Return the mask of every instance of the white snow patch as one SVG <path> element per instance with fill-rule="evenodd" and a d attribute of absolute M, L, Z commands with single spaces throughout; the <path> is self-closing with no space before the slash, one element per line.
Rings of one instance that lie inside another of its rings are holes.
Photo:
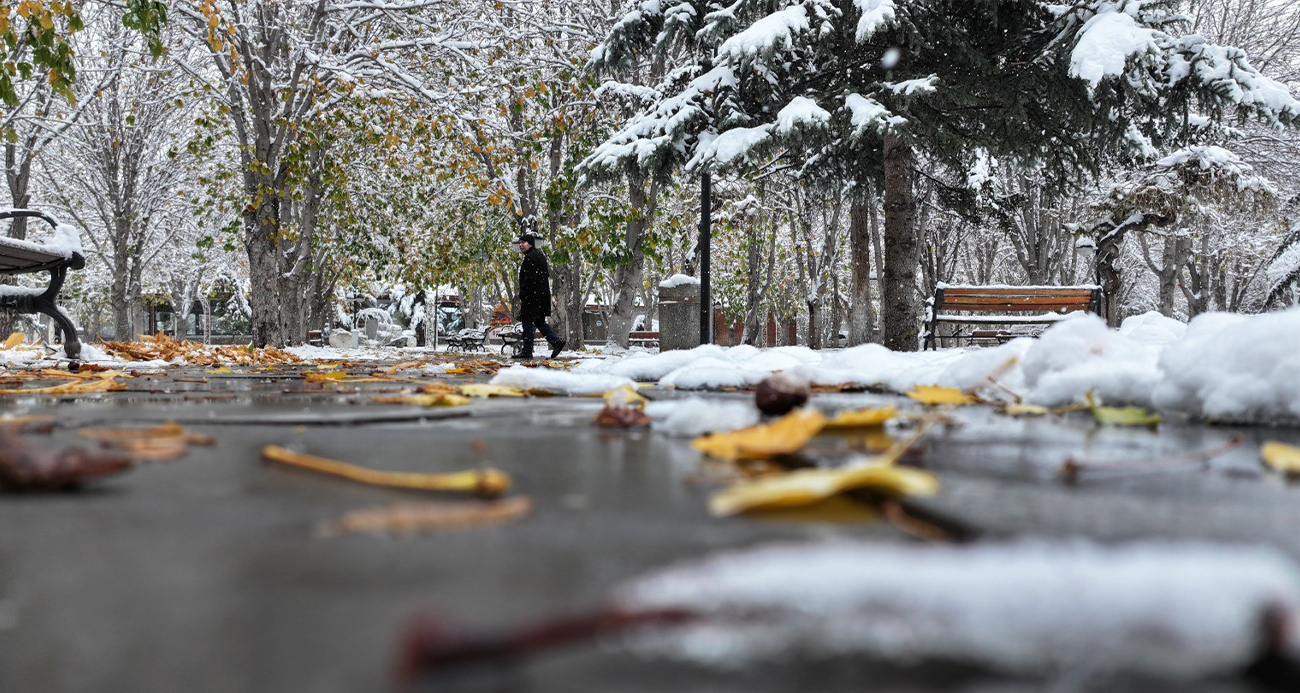
<path fill-rule="evenodd" d="M 620 591 L 616 602 L 630 610 L 679 608 L 704 616 L 681 627 L 657 629 L 633 642 L 640 650 L 730 667 L 778 656 L 820 656 L 860 652 L 910 664 L 927 659 L 958 660 L 1022 674 L 1057 674 L 1074 671 L 1135 673 L 1184 680 L 1240 670 L 1260 654 L 1260 624 L 1270 609 L 1294 616 L 1300 606 L 1300 573 L 1291 561 L 1271 549 L 1190 543 L 1140 543 L 1107 547 L 1087 542 L 1032 541 L 968 546 L 914 546 L 844 541 L 770 545 L 715 555 L 669 568 L 627 584 Z M 1297 620 L 1288 618 L 1286 637 L 1295 642 Z"/>
<path fill-rule="evenodd" d="M 554 370 L 546 368 L 529 368 L 522 366 L 514 366 L 499 372 L 489 383 L 526 390 L 539 390 L 558 394 L 577 395 L 588 395 L 601 394 L 625 385 L 636 387 L 631 380 L 618 376 L 598 374 L 587 374 Z"/>
<path fill-rule="evenodd" d="M 670 289 L 685 285 L 700 285 L 700 280 L 695 277 L 679 273 L 671 276 L 658 284 L 659 288 L 666 288 Z"/>
<path fill-rule="evenodd" d="M 1095 89 L 1103 79 L 1123 74 L 1128 57 L 1141 52 L 1157 50 L 1156 39 L 1160 32 L 1139 26 L 1133 17 L 1120 9 L 1125 3 L 1103 5 L 1095 16 L 1089 19 L 1080 31 L 1077 42 L 1071 54 L 1070 75 L 1088 83 L 1090 89 Z"/>
<path fill-rule="evenodd" d="M 652 427 L 671 436 L 686 437 L 695 437 L 712 432 L 726 432 L 754 425 L 759 421 L 760 413 L 752 403 L 714 400 L 693 397 L 685 400 L 651 402 L 646 405 L 646 413 L 652 420 Z"/>

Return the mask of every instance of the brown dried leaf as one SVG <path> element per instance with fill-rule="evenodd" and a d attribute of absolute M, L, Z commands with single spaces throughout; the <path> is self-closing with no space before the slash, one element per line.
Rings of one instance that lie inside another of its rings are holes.
<path fill-rule="evenodd" d="M 116 454 L 101 454 L 74 447 L 57 450 L 34 449 L 25 439 L 0 429 L 0 490 L 18 491 L 35 490 L 39 491 L 62 490 L 78 487 L 84 482 L 119 473 L 130 469 L 131 461 L 124 456 Z"/>
<path fill-rule="evenodd" d="M 321 526 L 320 535 L 328 537 L 359 533 L 376 534 L 404 534 L 427 533 L 482 526 L 500 525 L 520 519 L 532 511 L 532 501 L 526 496 L 517 496 L 505 500 L 490 502 L 441 502 L 403 503 L 391 506 L 354 511 Z"/>

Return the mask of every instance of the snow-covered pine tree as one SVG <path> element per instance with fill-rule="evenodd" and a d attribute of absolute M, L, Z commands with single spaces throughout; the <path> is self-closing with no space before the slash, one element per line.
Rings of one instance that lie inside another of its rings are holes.
<path fill-rule="evenodd" d="M 1285 236 L 1265 270 L 1265 275 L 1269 284 L 1266 305 L 1280 305 L 1285 297 L 1293 304 L 1300 303 L 1300 195 L 1292 197 L 1283 207 L 1283 228 Z"/>
<path fill-rule="evenodd" d="M 1033 0 L 738 0 L 734 2 L 640 0 L 632 4 L 592 56 L 593 67 L 612 73 L 642 61 L 661 62 L 665 68 L 650 103 L 583 163 L 590 176 L 622 175 L 635 170 L 666 177 L 679 166 L 690 172 L 744 166 L 771 156 L 782 157 L 810 181 L 841 185 L 846 181 L 875 181 L 885 186 L 885 261 L 882 284 L 883 342 L 894 350 L 915 350 L 920 309 L 915 280 L 918 260 L 912 191 L 914 150 L 923 150 L 928 161 L 960 167 L 978 152 L 1033 170 L 1052 185 L 1064 186 L 1119 159 L 1143 157 L 1215 136 L 1224 116 L 1251 114 L 1278 125 L 1300 122 L 1300 105 L 1284 86 L 1258 72 L 1240 49 L 1210 44 L 1196 35 L 1179 35 L 1186 25 L 1174 0 L 1094 0 L 1069 4 Z"/>

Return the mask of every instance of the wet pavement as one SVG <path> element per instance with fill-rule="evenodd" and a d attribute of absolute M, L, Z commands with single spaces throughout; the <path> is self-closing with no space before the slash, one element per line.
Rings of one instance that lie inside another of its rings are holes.
<path fill-rule="evenodd" d="M 897 542 L 917 540 L 889 524 L 829 525 L 712 518 L 705 507 L 712 489 L 689 442 L 650 431 L 606 431 L 589 423 L 602 404 L 595 398 L 491 399 L 445 410 L 370 403 L 369 395 L 402 389 L 400 384 L 305 385 L 298 370 L 218 375 L 196 367 L 129 381 L 130 391 L 66 399 L 11 397 L 0 402 L 0 414 L 56 414 L 61 424 L 51 436 L 32 436 L 41 445 L 81 444 L 78 427 L 175 421 L 217 440 L 179 460 L 144 464 L 130 473 L 73 494 L 0 496 L 0 692 L 281 692 L 390 691 L 398 633 L 417 611 L 480 629 L 595 608 L 615 585 L 666 563 L 772 540 L 838 536 Z M 957 423 L 936 429 L 913 461 L 938 474 L 943 491 L 915 505 L 986 537 L 1079 536 L 1105 540 L 1187 538 L 1269 544 L 1300 560 L 1300 489 L 1260 467 L 1257 449 L 1265 438 L 1300 444 L 1300 430 L 1168 424 L 1158 430 L 1098 428 L 1085 413 L 1015 420 L 977 406 L 952 412 Z M 520 663 L 475 667 L 423 685 L 425 690 L 564 691 L 935 691 L 977 693 L 1055 690 L 1276 691 L 1242 679 L 1179 685 L 1134 681 L 1019 681 L 943 666 L 899 667 L 855 659 L 768 664 L 739 671 L 718 671 L 675 662 L 640 660 L 616 641 L 570 648 Z M 511 474 L 515 492 L 531 496 L 535 511 L 514 524 L 409 537 L 317 537 L 319 524 L 353 510 L 421 498 L 420 494 L 368 487 L 260 462 L 260 449 L 269 443 L 387 470 L 431 472 L 491 466 Z M 908 402 L 893 395 L 817 394 L 813 403 L 831 409 Z M 1207 462 L 1178 456 L 1226 445 L 1236 435 L 1244 441 Z M 1071 484 L 1060 473 L 1068 458 L 1086 468 Z M 686 393 L 652 390 L 650 397 L 674 398 Z M 739 400 L 745 393 L 711 393 L 704 396 Z M 487 375 L 436 379 L 487 381 Z"/>

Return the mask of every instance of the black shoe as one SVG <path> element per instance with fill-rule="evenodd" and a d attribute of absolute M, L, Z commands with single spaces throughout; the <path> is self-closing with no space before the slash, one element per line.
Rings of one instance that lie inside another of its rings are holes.
<path fill-rule="evenodd" d="M 558 344 L 554 346 L 551 353 L 549 358 L 554 359 L 559 355 L 566 345 L 568 341 L 561 340 Z"/>
<path fill-rule="evenodd" d="M 512 359 L 519 360 L 532 360 L 536 357 L 531 353 L 525 353 L 521 352 L 512 356 Z"/>

